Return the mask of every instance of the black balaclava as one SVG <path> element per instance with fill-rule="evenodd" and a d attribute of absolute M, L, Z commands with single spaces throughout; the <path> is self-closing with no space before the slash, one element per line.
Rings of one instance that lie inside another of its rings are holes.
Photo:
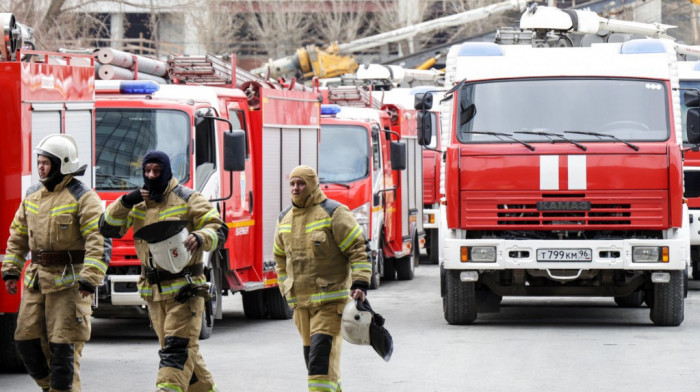
<path fill-rule="evenodd" d="M 143 159 L 142 168 L 142 173 L 144 181 L 144 188 L 148 190 L 150 199 L 159 203 L 163 201 L 163 195 L 172 176 L 170 161 L 169 156 L 164 152 L 156 150 L 153 150 L 146 153 Z M 162 167 L 161 175 L 155 179 L 151 180 L 146 178 L 145 171 L 145 166 L 149 163 L 159 163 Z"/>
<path fill-rule="evenodd" d="M 46 178 L 44 179 L 40 179 L 40 182 L 45 186 L 48 191 L 53 192 L 55 188 L 65 177 L 65 175 L 61 173 L 60 169 L 61 167 L 61 162 L 59 158 L 55 156 L 46 154 L 39 154 L 49 159 L 51 163 L 51 168 Z"/>

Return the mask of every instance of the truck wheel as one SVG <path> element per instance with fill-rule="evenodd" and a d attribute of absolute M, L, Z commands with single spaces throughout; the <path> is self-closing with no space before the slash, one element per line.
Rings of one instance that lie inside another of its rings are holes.
<path fill-rule="evenodd" d="M 650 306 L 650 319 L 655 325 L 662 326 L 677 326 L 681 324 L 684 318 L 684 278 L 683 271 L 669 271 L 671 277 L 669 283 L 660 283 L 654 284 L 653 291 L 653 300 Z"/>
<path fill-rule="evenodd" d="M 17 313 L 9 313 L 7 314 L 0 315 L 0 372 L 9 373 L 26 372 L 25 368 L 16 350 L 14 342 L 14 334 L 16 327 Z"/>
<path fill-rule="evenodd" d="M 384 258 L 384 271 L 382 277 L 383 279 L 388 281 L 396 279 L 396 267 L 395 263 L 399 262 L 398 261 L 397 259 L 393 258 Z"/>
<path fill-rule="evenodd" d="M 396 260 L 396 266 L 395 264 L 397 275 L 398 280 L 412 280 L 414 276 L 414 256 L 415 255 L 411 254 Z"/>
<path fill-rule="evenodd" d="M 384 257 L 383 250 L 381 246 L 381 241 L 377 250 L 377 255 L 372 264 L 372 273 L 370 281 L 370 289 L 378 289 L 380 285 L 380 265 L 384 263 Z"/>
<path fill-rule="evenodd" d="M 444 300 L 444 315 L 447 322 L 454 325 L 465 325 L 473 323 L 477 316 L 476 307 L 475 282 L 461 282 L 459 276 L 460 270 L 446 270 L 446 296 Z"/>
<path fill-rule="evenodd" d="M 699 262 L 694 260 L 694 261 L 691 262 L 692 270 L 692 278 L 695 280 L 700 280 L 700 264 Z"/>
<path fill-rule="evenodd" d="M 430 233 L 429 245 L 428 254 L 428 258 L 429 264 L 439 264 L 439 245 L 438 230 L 431 230 Z"/>
<path fill-rule="evenodd" d="M 270 317 L 273 319 L 284 320 L 292 318 L 293 310 L 288 304 L 285 298 L 281 294 L 279 288 L 273 287 L 262 290 L 264 301 Z"/>
<path fill-rule="evenodd" d="M 242 292 L 242 299 L 244 314 L 247 319 L 253 320 L 262 319 L 266 317 L 266 312 L 263 295 L 263 290 L 256 290 L 252 291 L 248 291 Z"/>
<path fill-rule="evenodd" d="M 640 307 L 644 302 L 644 290 L 638 290 L 627 296 L 621 296 L 613 297 L 618 306 L 625 308 L 633 308 Z"/>

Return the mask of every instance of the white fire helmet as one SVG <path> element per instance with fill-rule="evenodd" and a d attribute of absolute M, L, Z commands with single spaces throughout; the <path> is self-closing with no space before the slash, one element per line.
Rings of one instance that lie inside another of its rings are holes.
<path fill-rule="evenodd" d="M 78 150 L 77 144 L 73 136 L 66 134 L 52 134 L 43 138 L 35 149 L 34 152 L 41 155 L 47 155 L 52 156 L 60 160 L 61 164 L 60 169 L 61 174 L 72 174 L 80 171 L 79 165 Z"/>
<path fill-rule="evenodd" d="M 156 266 L 171 273 L 178 273 L 184 269 L 190 261 L 191 255 L 187 250 L 185 246 L 185 241 L 189 233 L 186 227 L 187 221 L 180 220 L 176 221 L 161 221 L 145 226 L 134 234 L 134 238 L 145 240 L 148 244 L 152 259 Z"/>
<path fill-rule="evenodd" d="M 352 300 L 345 305 L 342 315 L 341 328 L 342 337 L 349 343 L 360 345 L 370 345 L 370 326 L 373 315 L 369 311 L 363 310 L 358 310 L 357 301 Z"/>

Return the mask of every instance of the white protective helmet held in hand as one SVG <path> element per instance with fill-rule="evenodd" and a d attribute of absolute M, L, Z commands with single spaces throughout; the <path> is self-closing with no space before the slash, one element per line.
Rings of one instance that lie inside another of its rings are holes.
<path fill-rule="evenodd" d="M 184 244 L 189 233 L 186 227 L 188 222 L 184 220 L 175 220 L 173 221 L 160 221 L 143 227 L 134 234 L 134 238 L 143 240 L 147 242 L 152 259 L 156 266 L 172 273 L 180 273 L 189 262 L 192 254 L 188 252 Z"/>
<path fill-rule="evenodd" d="M 358 303 L 356 300 L 352 300 L 345 305 L 342 315 L 341 328 L 342 337 L 349 343 L 361 345 L 370 345 L 370 326 L 373 315 L 368 311 L 358 309 Z"/>
<path fill-rule="evenodd" d="M 79 171 L 79 166 L 78 149 L 77 144 L 73 136 L 65 134 L 52 134 L 43 138 L 39 144 L 34 150 L 34 152 L 40 155 L 50 156 L 59 159 L 61 163 L 60 168 L 60 174 L 72 174 Z"/>

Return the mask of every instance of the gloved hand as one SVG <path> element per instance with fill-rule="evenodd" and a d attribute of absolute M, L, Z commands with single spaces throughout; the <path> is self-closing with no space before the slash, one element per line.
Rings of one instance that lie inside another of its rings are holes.
<path fill-rule="evenodd" d="M 183 304 L 187 302 L 191 298 L 195 296 L 199 296 L 203 297 L 205 301 L 209 301 L 213 298 L 210 293 L 208 284 L 187 284 L 178 290 L 178 291 L 174 298 L 177 301 Z"/>
<path fill-rule="evenodd" d="M 124 206 L 128 208 L 143 201 L 143 198 L 141 194 L 140 189 L 136 189 L 129 193 L 122 196 L 121 201 Z"/>

